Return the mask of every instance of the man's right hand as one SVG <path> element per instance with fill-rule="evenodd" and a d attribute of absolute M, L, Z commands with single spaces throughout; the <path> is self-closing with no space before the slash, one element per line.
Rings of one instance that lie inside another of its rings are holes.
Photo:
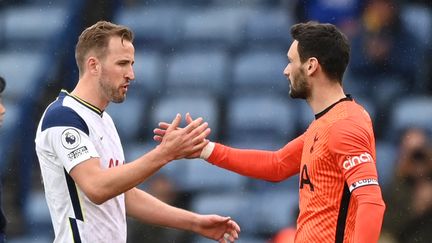
<path fill-rule="evenodd" d="M 153 139 L 158 142 L 162 144 L 164 139 L 167 135 L 169 127 L 173 125 L 176 120 L 175 118 L 174 120 L 171 124 L 166 122 L 162 122 L 158 123 L 159 127 L 154 129 L 153 131 L 155 135 L 154 135 Z M 210 133 L 210 128 L 207 128 L 208 124 L 206 122 L 202 123 L 203 119 L 202 118 L 198 118 L 194 121 L 188 112 L 186 115 L 186 121 L 188 125 L 184 128 L 178 128 L 179 122 L 176 126 L 175 124 L 175 129 L 177 130 L 181 130 L 186 129 L 191 126 L 197 126 L 193 124 L 198 122 L 203 124 L 199 126 L 203 126 L 205 123 L 206 129 L 203 133 L 209 130 L 208 134 L 204 137 L 207 137 Z M 201 140 L 201 143 L 198 143 L 193 151 L 182 158 L 188 158 L 190 159 L 195 158 L 199 158 L 202 150 L 209 142 L 209 141 L 205 138 Z"/>
<path fill-rule="evenodd" d="M 200 117 L 194 120 L 193 120 L 189 114 L 186 115 L 187 126 L 183 128 L 179 128 L 181 120 L 181 115 L 178 113 L 171 123 L 161 122 L 159 124 L 159 128 L 154 129 L 155 137 L 154 135 L 154 140 L 160 143 L 158 147 L 162 152 L 168 154 L 171 160 L 186 158 L 198 158 L 202 150 L 209 142 L 206 138 L 211 132 L 207 122 L 203 123 L 203 119 Z"/>

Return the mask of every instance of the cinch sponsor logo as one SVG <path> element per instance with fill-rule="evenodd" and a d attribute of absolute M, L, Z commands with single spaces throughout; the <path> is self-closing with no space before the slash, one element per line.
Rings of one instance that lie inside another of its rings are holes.
<path fill-rule="evenodd" d="M 348 170 L 362 163 L 371 162 L 373 162 L 373 158 L 372 157 L 369 153 L 366 152 L 362 154 L 357 156 L 352 157 L 348 157 L 348 159 L 343 162 L 343 168 L 346 170 Z"/>
<path fill-rule="evenodd" d="M 351 185 L 349 189 L 351 190 L 349 191 L 351 191 L 359 187 L 365 186 L 368 185 L 379 185 L 378 181 L 376 180 L 378 179 L 371 178 L 369 179 L 365 179 L 355 182 Z"/>

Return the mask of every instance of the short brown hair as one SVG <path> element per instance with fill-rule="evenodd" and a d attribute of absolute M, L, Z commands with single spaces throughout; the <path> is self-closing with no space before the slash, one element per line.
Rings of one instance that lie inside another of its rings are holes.
<path fill-rule="evenodd" d="M 309 58 L 316 57 L 323 70 L 330 79 L 334 79 L 342 82 L 343 75 L 349 62 L 350 54 L 350 46 L 346 36 L 332 24 L 325 24 L 312 21 L 305 23 L 294 24 L 291 29 L 291 34 L 294 40 L 298 40 L 298 51 L 301 62 L 304 63 Z"/>
<path fill-rule="evenodd" d="M 83 31 L 79 37 L 75 50 L 75 56 L 80 75 L 80 77 L 84 69 L 84 64 L 86 56 L 90 51 L 95 51 L 98 58 L 104 58 L 106 54 L 106 49 L 108 46 L 109 41 L 111 37 L 116 36 L 121 37 L 122 41 L 125 40 L 132 42 L 133 40 L 133 33 L 128 27 L 114 24 L 110 22 L 104 21 L 100 21 L 95 24 L 87 28 Z"/>

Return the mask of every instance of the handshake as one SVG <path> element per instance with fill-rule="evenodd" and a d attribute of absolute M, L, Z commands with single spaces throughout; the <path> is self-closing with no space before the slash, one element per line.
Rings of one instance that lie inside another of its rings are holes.
<path fill-rule="evenodd" d="M 186 158 L 206 158 L 206 151 L 210 141 L 207 138 L 211 132 L 207 122 L 204 122 L 203 118 L 200 117 L 194 120 L 192 118 L 188 112 L 185 117 L 187 125 L 183 128 L 179 127 L 183 117 L 178 113 L 171 123 L 163 122 L 159 122 L 158 127 L 153 130 L 154 134 L 153 139 L 159 143 L 157 147 L 161 152 L 166 157 L 168 161 Z"/>
<path fill-rule="evenodd" d="M 192 118 L 188 112 L 185 117 L 187 125 L 183 128 L 179 127 L 182 119 L 181 115 L 178 113 L 171 123 L 163 122 L 159 122 L 158 127 L 153 130 L 154 134 L 153 139 L 160 144 L 155 148 L 158 149 L 168 156 L 168 161 L 185 158 L 200 158 L 207 159 L 213 150 L 214 144 L 210 142 L 207 138 L 211 131 L 207 123 L 200 117 L 194 120 Z M 214 232 L 205 230 L 197 232 L 209 238 L 218 240 L 219 243 L 235 242 L 238 237 L 240 229 L 236 222 L 235 222 L 229 218 L 216 218 L 209 222 L 206 228 L 215 230 Z M 220 232 L 224 232 L 222 236 L 220 236 Z M 213 217 L 220 217 L 218 216 L 210 216 Z M 207 232 L 213 232 L 210 234 Z M 223 230 L 218 230 L 220 228 Z"/>

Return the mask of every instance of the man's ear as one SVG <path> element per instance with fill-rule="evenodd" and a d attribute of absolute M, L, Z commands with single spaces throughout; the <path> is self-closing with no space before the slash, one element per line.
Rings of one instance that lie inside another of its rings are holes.
<path fill-rule="evenodd" d="M 86 64 L 88 72 L 95 75 L 96 75 L 100 72 L 101 68 L 101 65 L 99 61 L 96 57 L 90 56 L 87 60 Z"/>
<path fill-rule="evenodd" d="M 310 76 L 311 75 L 317 70 L 319 66 L 319 62 L 318 61 L 315 57 L 310 57 L 312 58 L 309 58 L 307 62 L 307 66 L 306 70 L 308 75 Z"/>

